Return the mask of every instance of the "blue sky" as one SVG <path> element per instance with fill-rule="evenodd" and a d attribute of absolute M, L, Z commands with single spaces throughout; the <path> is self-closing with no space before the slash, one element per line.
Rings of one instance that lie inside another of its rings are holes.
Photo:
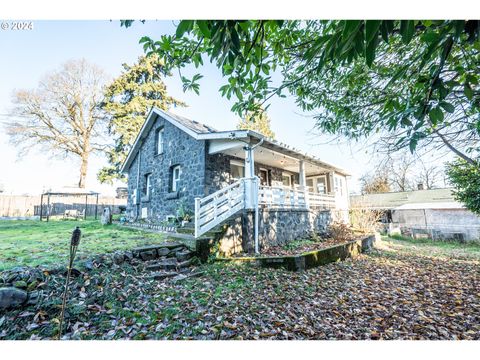
<path fill-rule="evenodd" d="M 154 38 L 166 33 L 173 33 L 174 27 L 172 21 L 148 21 L 144 24 L 138 22 L 128 29 L 120 27 L 119 21 L 34 21 L 34 30 L 12 31 L 0 31 L 0 46 L 2 53 L 0 60 L 0 121 L 7 121 L 6 115 L 11 105 L 11 97 L 13 89 L 34 88 L 46 73 L 57 68 L 63 63 L 71 59 L 84 58 L 104 69 L 111 78 L 120 75 L 122 63 L 133 63 L 143 52 L 138 42 L 141 36 L 148 35 Z M 346 145 L 324 144 L 329 138 L 318 136 L 313 136 L 310 132 L 314 125 L 314 120 L 304 114 L 294 103 L 293 98 L 273 100 L 269 113 L 277 139 L 290 145 L 350 171 L 353 175 L 349 182 L 350 190 L 357 190 L 357 178 L 367 169 L 370 156 L 358 147 Z M 75 161 L 54 159 L 50 158 L 48 154 L 35 149 L 22 158 L 18 157 L 15 146 L 10 143 L 2 128 L 0 135 L 0 182 L 8 193 L 39 193 L 44 188 L 72 186 L 77 182 L 78 165 Z M 183 93 L 177 74 L 165 80 L 169 93 L 173 96 L 187 103 L 189 107 L 173 110 L 181 115 L 206 123 L 220 130 L 235 128 L 238 118 L 230 110 L 232 103 L 220 96 L 218 89 L 223 83 L 221 75 L 213 65 L 207 65 L 200 70 L 204 76 L 201 82 L 200 96 L 193 93 Z M 86 187 L 108 193 L 112 193 L 113 187 L 98 184 L 95 173 L 105 164 L 105 158 L 96 156 L 91 159 Z"/>

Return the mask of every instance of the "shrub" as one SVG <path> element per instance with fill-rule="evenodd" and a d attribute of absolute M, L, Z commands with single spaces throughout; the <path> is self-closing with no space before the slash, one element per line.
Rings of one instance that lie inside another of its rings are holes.
<path fill-rule="evenodd" d="M 349 225 L 342 222 L 334 222 L 328 226 L 327 230 L 328 236 L 339 241 L 346 241 L 351 240 L 354 238 L 354 234 L 352 229 Z"/>
<path fill-rule="evenodd" d="M 382 217 L 382 213 L 380 211 L 369 209 L 363 206 L 357 206 L 359 207 L 352 208 L 349 213 L 350 217 L 350 222 L 354 230 L 364 233 L 371 233 L 377 231 L 378 226 L 380 221 Z"/>

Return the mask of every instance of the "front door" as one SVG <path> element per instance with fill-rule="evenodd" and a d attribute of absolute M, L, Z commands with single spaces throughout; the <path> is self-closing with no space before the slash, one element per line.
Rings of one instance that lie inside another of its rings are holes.
<path fill-rule="evenodd" d="M 269 181 L 268 170 L 264 169 L 260 169 L 259 173 L 260 183 L 261 185 L 266 186 L 270 186 L 269 183 Z"/>

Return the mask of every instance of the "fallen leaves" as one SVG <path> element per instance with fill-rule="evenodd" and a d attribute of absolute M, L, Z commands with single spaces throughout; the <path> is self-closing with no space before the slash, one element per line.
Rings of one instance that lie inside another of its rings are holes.
<path fill-rule="evenodd" d="M 95 269 L 72 281 L 66 317 L 66 339 L 480 339 L 480 277 L 478 260 L 448 259 L 416 255 L 411 252 L 397 251 L 379 251 L 353 260 L 331 264 L 301 273 L 226 264 L 215 264 L 202 267 L 205 273 L 202 277 L 175 282 L 170 279 L 156 281 L 141 269 L 127 264 L 114 268 L 103 267 Z M 46 297 L 36 305 L 20 310 L 11 311 L 0 316 L 0 339 L 45 339 L 54 337 L 57 332 L 59 307 L 64 281 L 63 275 L 47 275 L 42 285 Z"/>

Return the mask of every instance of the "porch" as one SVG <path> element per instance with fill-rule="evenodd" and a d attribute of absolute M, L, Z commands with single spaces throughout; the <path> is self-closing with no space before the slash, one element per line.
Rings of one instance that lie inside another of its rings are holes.
<path fill-rule="evenodd" d="M 208 144 L 207 161 L 214 170 L 209 173 L 207 187 L 213 184 L 205 197 L 195 199 L 195 236 L 198 237 L 243 211 L 255 213 L 252 228 L 255 239 L 255 252 L 258 253 L 259 211 L 269 210 L 310 212 L 312 210 L 328 210 L 344 208 L 348 200 L 345 178 L 347 174 L 341 169 L 273 140 L 250 131 L 239 131 L 226 134 L 217 134 L 215 138 L 210 138 Z M 304 222 L 308 223 L 307 215 Z"/>
<path fill-rule="evenodd" d="M 308 187 L 299 188 L 301 187 L 294 188 L 279 186 L 270 186 L 260 185 L 260 178 L 256 177 L 242 178 L 230 185 L 206 197 L 195 199 L 195 236 L 197 237 L 205 233 L 243 209 L 258 211 L 259 208 L 278 209 L 287 209 L 308 210 L 312 209 L 321 210 L 328 210 L 336 208 L 336 197 L 332 194 L 321 194 L 310 191 Z"/>

